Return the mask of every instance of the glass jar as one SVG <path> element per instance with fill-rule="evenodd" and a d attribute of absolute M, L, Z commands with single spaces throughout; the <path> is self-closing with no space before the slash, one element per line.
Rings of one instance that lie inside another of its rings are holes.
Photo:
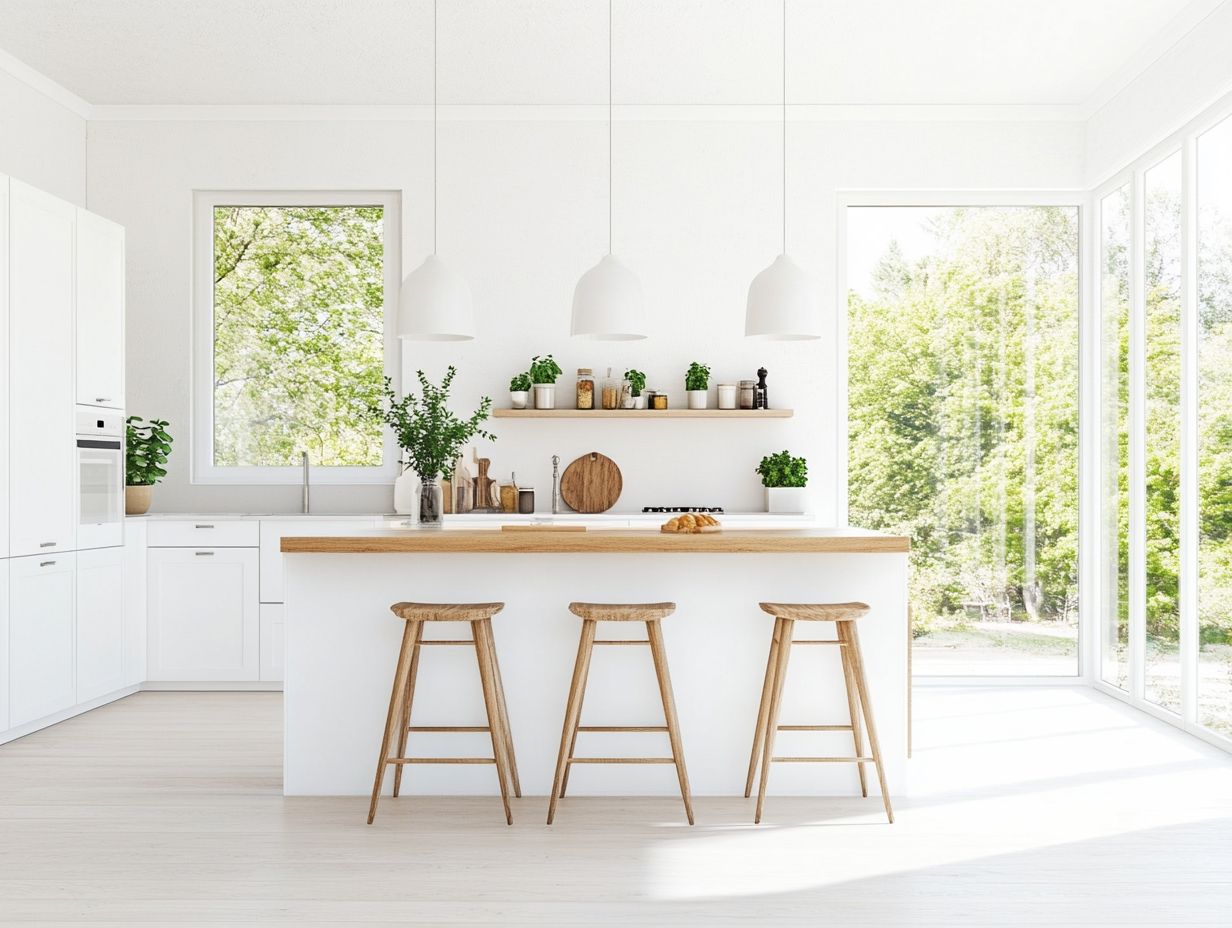
<path fill-rule="evenodd" d="M 520 514 L 533 514 L 535 511 L 535 506 L 534 491 L 533 487 L 518 487 L 518 510 Z"/>
<path fill-rule="evenodd" d="M 619 401 L 620 391 L 618 383 L 612 379 L 611 368 L 608 368 L 606 377 L 603 383 L 602 392 L 602 408 L 605 410 L 613 410 L 619 408 Z"/>
<path fill-rule="evenodd" d="M 420 495 L 418 521 L 419 526 L 425 528 L 439 528 L 442 524 L 443 500 L 443 488 L 439 482 L 434 480 L 420 483 Z"/>
<path fill-rule="evenodd" d="M 653 409 L 658 410 L 664 410 L 668 409 L 668 395 L 665 393 L 655 393 L 653 396 Z"/>
<path fill-rule="evenodd" d="M 739 383 L 739 409 L 754 409 L 755 381 L 751 380 L 741 380 Z"/>
<path fill-rule="evenodd" d="M 592 368 L 578 368 L 577 373 L 576 398 L 576 408 L 580 410 L 594 410 L 594 399 L 595 385 Z"/>

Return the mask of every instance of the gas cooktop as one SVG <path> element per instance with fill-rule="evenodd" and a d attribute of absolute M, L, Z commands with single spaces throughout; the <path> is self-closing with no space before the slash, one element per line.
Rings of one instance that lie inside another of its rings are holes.
<path fill-rule="evenodd" d="M 724 511 L 722 507 L 688 506 L 645 506 L 641 512 L 646 513 L 705 513 L 722 514 Z"/>

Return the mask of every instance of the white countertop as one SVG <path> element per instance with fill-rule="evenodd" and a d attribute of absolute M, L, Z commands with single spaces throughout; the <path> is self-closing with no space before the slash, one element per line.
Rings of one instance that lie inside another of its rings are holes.
<path fill-rule="evenodd" d="M 555 514 L 543 512 L 533 514 L 501 513 L 473 513 L 444 516 L 446 527 L 490 527 L 502 524 L 536 523 L 541 524 L 566 523 L 584 523 L 616 527 L 638 525 L 657 525 L 673 517 L 674 513 L 644 513 L 640 512 L 612 512 L 593 514 L 566 512 Z M 126 517 L 135 520 L 158 521 L 257 521 L 280 522 L 288 521 L 359 522 L 371 523 L 373 528 L 404 529 L 411 516 L 388 513 L 228 513 L 206 512 L 158 512 Z M 806 527 L 820 524 L 812 514 L 773 514 L 762 512 L 730 512 L 715 515 L 723 522 L 749 527 Z"/>

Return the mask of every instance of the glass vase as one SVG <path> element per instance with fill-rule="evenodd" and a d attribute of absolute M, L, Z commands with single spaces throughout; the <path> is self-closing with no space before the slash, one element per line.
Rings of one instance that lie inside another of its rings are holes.
<path fill-rule="evenodd" d="M 421 482 L 419 494 L 420 500 L 418 519 L 418 525 L 422 528 L 438 528 L 442 527 L 443 511 L 443 494 L 441 485 L 437 480 L 427 482 Z"/>

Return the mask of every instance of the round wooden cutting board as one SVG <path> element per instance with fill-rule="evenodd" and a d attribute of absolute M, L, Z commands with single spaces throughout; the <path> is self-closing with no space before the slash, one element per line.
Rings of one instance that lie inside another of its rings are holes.
<path fill-rule="evenodd" d="M 613 460 L 598 452 L 591 452 L 576 459 L 566 467 L 561 478 L 560 487 L 561 497 L 570 508 L 580 513 L 597 513 L 606 511 L 613 507 L 621 494 L 623 482 L 621 471 Z"/>

